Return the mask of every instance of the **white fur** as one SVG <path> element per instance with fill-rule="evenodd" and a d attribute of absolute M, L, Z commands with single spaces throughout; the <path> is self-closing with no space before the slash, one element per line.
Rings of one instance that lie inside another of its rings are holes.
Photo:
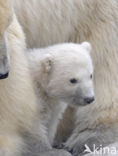
<path fill-rule="evenodd" d="M 28 61 L 25 54 L 26 47 L 25 42 L 25 37 L 21 27 L 17 20 L 17 19 L 14 13 L 10 20 L 6 17 L 10 14 L 9 10 L 8 9 L 7 11 L 5 6 L 9 5 L 11 1 L 7 0 L 5 5 L 3 1 L 0 1 L 0 12 L 5 13 L 5 9 L 6 10 L 6 14 L 0 14 L 0 38 L 2 36 L 1 35 L 6 36 L 7 40 L 7 44 L 5 41 L 5 46 L 7 46 L 7 51 L 5 51 L 9 56 L 10 60 L 10 64 L 9 68 L 10 70 L 9 77 L 6 79 L 0 81 L 0 136 L 0 156 L 21 156 L 21 152 L 25 153 L 27 146 L 25 143 L 24 137 L 28 135 L 29 135 L 33 138 L 37 138 L 38 142 L 42 147 L 43 148 L 50 149 L 50 146 L 48 146 L 48 142 L 45 137 L 44 135 L 44 131 L 41 123 L 39 118 L 38 121 L 39 121 L 38 128 L 38 133 L 36 130 L 34 131 L 37 111 L 37 107 L 39 110 L 40 108 L 37 104 L 37 97 L 35 96 L 35 92 L 33 82 L 30 73 Z M 0 43 L 2 42 L 0 39 Z M 0 53 L 2 53 L 1 50 Z"/>
<path fill-rule="evenodd" d="M 36 98 L 34 93 L 32 81 L 30 75 L 30 71 L 29 71 L 27 59 L 24 53 L 25 47 L 24 35 L 20 26 L 14 14 L 12 23 L 9 26 L 6 32 L 6 35 L 8 39 L 8 55 L 9 53 L 11 59 L 10 64 L 10 71 L 9 76 L 7 79 L 3 80 L 0 81 L 0 130 L 0 156 L 19 156 L 21 153 L 21 149 L 24 144 L 22 136 L 22 134 L 30 130 L 36 111 Z M 29 103 L 27 99 L 27 98 L 31 98 Z"/>
<path fill-rule="evenodd" d="M 94 64 L 95 69 L 94 80 L 95 86 L 96 100 L 92 106 L 88 106 L 84 108 L 80 108 L 77 112 L 77 128 L 76 135 L 68 145 L 69 147 L 74 148 L 73 143 L 78 134 L 83 134 L 83 141 L 85 136 L 90 129 L 93 130 L 89 135 L 91 139 L 93 132 L 100 128 L 101 134 L 100 132 L 97 138 L 101 138 L 102 133 L 106 127 L 110 127 L 110 133 L 113 137 L 118 139 L 117 135 L 118 133 L 117 129 L 118 125 L 117 119 L 118 109 L 118 98 L 117 94 L 118 86 L 118 76 L 117 72 L 118 62 L 118 52 L 117 54 L 118 45 L 117 41 L 118 37 L 118 0 L 101 0 L 103 1 L 97 0 L 57 0 L 59 1 L 51 0 L 46 1 L 40 0 L 24 0 L 26 1 L 20 0 L 15 2 L 15 10 L 20 21 L 26 34 L 28 46 L 31 47 L 36 47 L 45 46 L 50 44 L 68 41 L 79 42 L 86 40 L 91 43 L 93 48 L 92 52 L 92 56 Z M 103 142 L 110 143 L 109 132 L 104 134 L 105 137 Z M 65 124 L 68 130 L 70 126 Z M 116 131 L 114 134 L 114 129 Z"/>
<path fill-rule="evenodd" d="M 0 79 L 2 79 L 2 76 L 8 73 L 9 73 L 9 61 L 8 46 L 8 41 L 7 41 L 8 39 L 6 33 L 8 27 L 12 20 L 12 14 L 13 16 L 12 7 L 12 0 L 7 0 L 5 4 L 4 1 L 5 0 L 1 0 L 0 5 L 0 20 L 1 18 L 0 23 Z"/>
<path fill-rule="evenodd" d="M 43 108 L 39 110 L 39 116 L 42 120 L 43 126 L 45 126 L 47 130 L 47 134 L 51 145 L 53 142 L 54 138 L 59 121 L 62 117 L 62 115 L 66 108 L 68 104 L 72 106 L 81 105 L 85 104 L 83 102 L 84 98 L 90 96 L 94 96 L 93 86 L 92 84 L 92 80 L 90 77 L 91 74 L 93 74 L 93 68 L 91 59 L 89 54 L 88 45 L 91 46 L 86 41 L 87 49 L 85 45 L 83 46 L 84 43 L 80 44 L 76 44 L 68 43 L 56 45 L 42 49 L 35 49 L 27 52 L 27 53 L 29 60 L 29 64 L 31 65 L 31 69 L 34 80 L 37 96 L 39 97 L 39 101 L 40 101 L 39 105 Z M 75 78 L 79 81 L 75 84 L 71 84 L 70 79 Z M 76 99 L 74 100 L 71 99 Z M 80 104 L 79 102 L 80 99 Z"/>

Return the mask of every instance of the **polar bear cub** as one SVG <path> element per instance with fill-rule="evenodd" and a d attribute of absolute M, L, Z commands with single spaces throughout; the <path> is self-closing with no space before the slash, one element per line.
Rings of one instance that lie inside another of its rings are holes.
<path fill-rule="evenodd" d="M 36 49 L 28 51 L 27 54 L 29 59 L 31 71 L 32 73 L 35 85 L 36 93 L 39 98 L 40 104 L 39 102 L 40 107 L 39 112 L 39 117 L 42 121 L 43 126 L 46 127 L 46 133 L 50 143 L 52 146 L 56 130 L 59 120 L 62 116 L 62 114 L 67 106 L 67 105 L 76 106 L 84 106 L 89 104 L 93 102 L 94 101 L 94 97 L 93 78 L 92 80 L 93 74 L 93 67 L 92 60 L 90 56 L 91 47 L 90 43 L 86 42 L 84 42 L 81 44 L 67 43 L 51 46 L 44 49 Z"/>

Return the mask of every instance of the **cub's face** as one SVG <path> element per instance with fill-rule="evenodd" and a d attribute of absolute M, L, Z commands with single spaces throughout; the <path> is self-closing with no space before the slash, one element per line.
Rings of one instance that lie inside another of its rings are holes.
<path fill-rule="evenodd" d="M 91 48 L 89 43 L 85 42 L 84 43 L 80 45 L 74 44 L 67 44 L 65 47 L 66 50 L 62 51 L 64 52 L 57 53 L 57 55 L 53 56 L 52 65 L 50 72 L 48 73 L 48 77 L 46 87 L 45 85 L 45 90 L 48 96 L 62 101 L 67 103 L 73 106 L 79 105 L 83 105 L 83 106 L 91 103 L 94 101 L 94 97 L 93 78 L 93 67 L 89 51 L 90 51 Z M 50 63 L 51 65 L 51 60 Z"/>

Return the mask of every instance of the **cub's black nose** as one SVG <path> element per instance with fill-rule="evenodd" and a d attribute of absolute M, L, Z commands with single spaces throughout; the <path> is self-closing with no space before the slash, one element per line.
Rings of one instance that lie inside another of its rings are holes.
<path fill-rule="evenodd" d="M 9 73 L 5 73 L 7 74 L 0 74 L 0 79 L 4 79 L 8 77 Z"/>
<path fill-rule="evenodd" d="M 86 103 L 90 104 L 91 103 L 96 99 L 93 97 L 88 97 L 84 99 Z"/>

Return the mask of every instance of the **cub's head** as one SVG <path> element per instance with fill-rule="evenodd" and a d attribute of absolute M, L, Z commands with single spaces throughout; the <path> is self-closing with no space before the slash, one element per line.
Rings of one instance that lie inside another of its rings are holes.
<path fill-rule="evenodd" d="M 59 45 L 54 46 L 49 48 L 50 53 L 43 58 L 41 62 L 41 72 L 40 76 L 41 84 L 43 89 L 49 97 L 60 100 L 69 104 L 72 106 L 80 105 L 83 106 L 92 103 L 94 100 L 93 76 L 93 68 L 92 61 L 90 56 L 91 46 L 88 42 L 84 42 L 81 44 L 74 44 L 70 43 Z"/>

